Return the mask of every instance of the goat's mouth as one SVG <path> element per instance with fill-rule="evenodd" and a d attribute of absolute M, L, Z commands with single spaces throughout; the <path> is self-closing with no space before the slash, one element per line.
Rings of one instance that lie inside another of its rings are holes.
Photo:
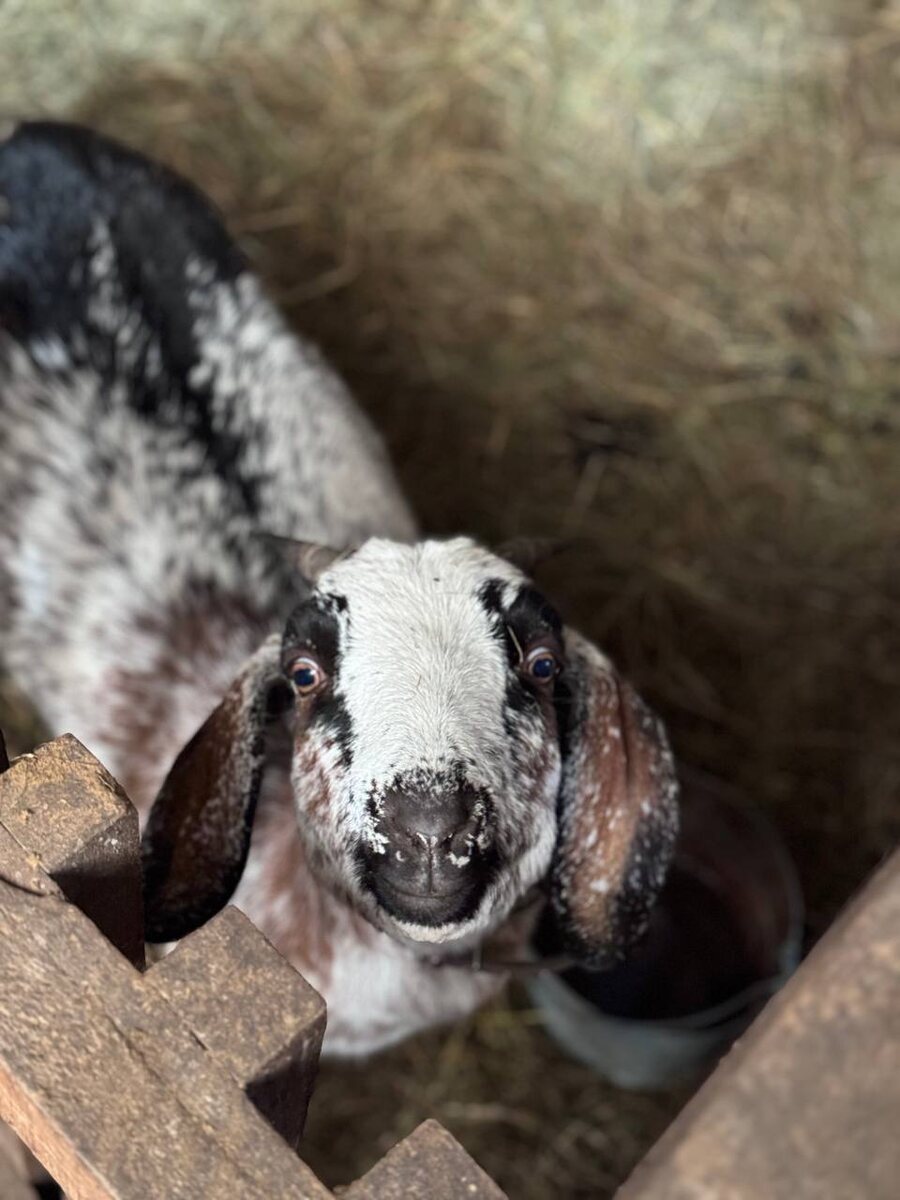
<path fill-rule="evenodd" d="M 404 926 L 422 926 L 432 928 L 450 925 L 460 925 L 472 918 L 478 911 L 488 885 L 484 879 L 471 878 L 461 882 L 451 890 L 406 890 L 377 872 L 369 872 L 366 882 L 369 890 L 384 913 L 394 921 Z"/>

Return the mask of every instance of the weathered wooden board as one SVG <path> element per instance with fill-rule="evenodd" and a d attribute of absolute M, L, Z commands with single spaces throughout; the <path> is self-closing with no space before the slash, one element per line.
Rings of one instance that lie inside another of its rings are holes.
<path fill-rule="evenodd" d="M 85 916 L 58 895 L 41 895 L 0 882 L 0 1116 L 9 1123 L 74 1200 L 136 1200 L 145 1197 L 263 1200 L 275 1196 L 290 1200 L 329 1194 L 253 1107 L 227 1071 L 210 1055 L 159 992 L 105 942 Z"/>
<path fill-rule="evenodd" d="M 900 850 L 880 870 L 822 940 L 781 994 L 775 998 L 652 1150 L 618 1194 L 621 1200 L 895 1200 L 900 1196 Z"/>
<path fill-rule="evenodd" d="M 325 1003 L 236 909 L 226 909 L 143 975 L 132 964 L 141 962 L 137 821 L 130 803 L 99 763 L 74 739 L 64 737 L 17 761 L 0 777 L 0 1117 L 22 1138 L 73 1200 L 226 1200 L 324 1200 L 331 1195 L 278 1133 L 296 1144 L 302 1128 L 324 1030 Z M 430 1121 L 398 1146 L 350 1191 L 354 1197 L 502 1200 L 502 1194 L 446 1131 Z M 0 1141 L 0 1200 L 33 1200 L 33 1191 L 20 1178 L 23 1155 Z"/>
<path fill-rule="evenodd" d="M 261 1112 L 288 1143 L 295 1147 L 301 1136 L 325 1027 L 325 1003 L 320 996 L 277 952 L 242 913 L 230 906 L 149 970 L 147 977 L 199 1040 L 234 1077 Z"/>
<path fill-rule="evenodd" d="M 37 855 L 42 868 L 130 961 L 142 967 L 144 955 L 138 815 L 112 775 L 72 736 L 63 736 L 14 761 L 0 779 L 0 823 L 25 850 Z"/>
<path fill-rule="evenodd" d="M 346 1200 L 464 1200 L 505 1200 L 504 1194 L 457 1142 L 437 1121 L 425 1122 L 395 1147 L 360 1180 L 348 1188 L 344 1194 Z"/>
<path fill-rule="evenodd" d="M 144 975 L 131 964 L 142 962 L 137 816 L 116 783 L 75 739 L 63 738 L 15 762 L 0 778 L 0 1112 L 75 1200 L 218 1199 L 326 1200 L 330 1194 L 275 1131 L 295 1143 L 301 1131 L 324 1028 L 324 1004 L 240 913 L 227 909 Z M 690 1104 L 619 1193 L 624 1200 L 818 1200 L 824 1196 L 890 1200 L 900 1194 L 900 852 L 876 876 Z M 428 1121 L 343 1194 L 350 1200 L 502 1200 L 502 1193 L 440 1125 Z M 22 1154 L 0 1131 L 0 1200 L 34 1200 L 34 1191 L 21 1178 Z"/>
<path fill-rule="evenodd" d="M 329 1193 L 260 1115 L 240 1087 L 257 1083 L 251 1063 L 258 1046 L 241 1046 L 239 1038 L 254 1037 L 248 1028 L 234 1029 L 230 1050 L 205 1048 L 199 1026 L 215 1041 L 216 1031 L 198 1001 L 189 1015 L 166 995 L 166 982 L 177 985 L 177 970 L 142 976 L 102 933 L 115 940 L 133 961 L 141 961 L 139 848 L 135 812 L 110 775 L 72 738 L 62 738 L 14 762 L 0 778 L 0 1113 L 74 1200 L 204 1197 L 327 1197 Z M 283 1094 L 294 1101 L 289 1117 L 296 1127 L 298 1062 L 312 1070 L 318 1045 L 311 1023 L 312 994 L 285 963 L 273 964 L 271 946 L 241 917 L 223 915 L 202 933 L 207 945 L 218 947 L 212 963 L 219 986 L 229 971 L 228 948 L 278 979 L 283 1007 L 279 1024 L 266 1030 L 259 1083 L 268 1083 L 274 1062 L 293 1064 L 292 1086 L 271 1099 L 271 1118 L 278 1120 L 277 1101 Z M 181 960 L 189 964 L 194 956 L 188 939 Z M 243 968 L 239 958 L 229 966 L 236 980 Z"/>

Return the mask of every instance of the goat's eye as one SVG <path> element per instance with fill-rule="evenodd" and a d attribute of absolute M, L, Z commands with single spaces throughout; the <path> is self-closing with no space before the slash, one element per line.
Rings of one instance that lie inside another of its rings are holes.
<path fill-rule="evenodd" d="M 291 663 L 288 674 L 296 692 L 302 695 L 306 695 L 315 691 L 323 682 L 324 674 L 318 664 L 313 660 L 307 657 L 299 657 Z"/>
<path fill-rule="evenodd" d="M 528 675 L 538 683 L 547 683 L 553 680 L 558 673 L 560 665 L 555 654 L 548 647 L 538 647 L 530 652 L 525 661 L 525 669 Z"/>

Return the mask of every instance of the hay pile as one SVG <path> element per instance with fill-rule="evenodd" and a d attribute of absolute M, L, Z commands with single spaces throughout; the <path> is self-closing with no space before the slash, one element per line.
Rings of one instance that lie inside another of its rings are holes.
<path fill-rule="evenodd" d="M 542 580 L 566 612 L 607 645 L 668 720 L 680 756 L 773 813 L 799 862 L 816 933 L 900 834 L 900 327 L 900 4 L 854 0 L 700 0 L 696 2 L 539 0 L 261 0 L 256 4 L 38 0 L 0 7 L 0 108 L 77 116 L 175 165 L 211 192 L 295 323 L 323 343 L 388 437 L 403 478 L 429 529 L 497 536 L 559 532 L 582 540 Z M 327 1071 L 310 1132 L 310 1155 L 328 1179 L 345 1180 L 425 1113 L 441 1117 L 516 1197 L 606 1195 L 665 1122 L 680 1098 L 653 1100 L 613 1093 L 556 1055 L 525 1015 L 500 1006 L 463 1028 L 400 1048 L 375 1067 Z"/>

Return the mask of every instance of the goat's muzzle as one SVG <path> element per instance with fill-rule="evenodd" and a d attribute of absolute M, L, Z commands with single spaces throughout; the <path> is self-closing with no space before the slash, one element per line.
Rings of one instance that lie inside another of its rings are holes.
<path fill-rule="evenodd" d="M 432 795 L 397 789 L 385 794 L 377 829 L 387 845 L 381 854 L 365 853 L 366 881 L 380 904 L 390 915 L 406 923 L 434 926 L 460 922 L 474 913 L 491 876 L 491 854 L 485 853 L 486 833 L 486 804 L 472 788 L 462 787 Z"/>

